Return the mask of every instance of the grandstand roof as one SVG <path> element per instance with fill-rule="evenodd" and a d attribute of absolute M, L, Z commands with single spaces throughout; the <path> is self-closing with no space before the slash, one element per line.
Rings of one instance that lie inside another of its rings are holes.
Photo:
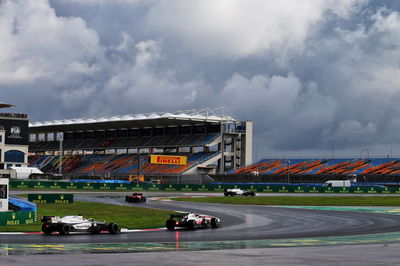
<path fill-rule="evenodd" d="M 234 116 L 228 113 L 222 108 L 211 109 L 207 108 L 203 109 L 181 110 L 170 112 L 160 112 L 120 115 L 97 117 L 99 118 L 82 118 L 35 122 L 29 124 L 31 134 L 45 130 L 64 131 L 72 128 L 75 130 L 90 130 L 113 129 L 124 128 L 147 127 L 179 125 L 191 125 L 201 123 L 240 122 Z"/>
<path fill-rule="evenodd" d="M 15 107 L 15 106 L 11 104 L 7 104 L 2 102 L 0 102 L 0 108 L 8 108 Z"/>

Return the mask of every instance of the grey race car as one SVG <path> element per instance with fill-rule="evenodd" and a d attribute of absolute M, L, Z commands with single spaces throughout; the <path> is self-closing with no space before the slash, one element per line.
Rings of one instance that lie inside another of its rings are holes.
<path fill-rule="evenodd" d="M 61 218 L 58 216 L 42 216 L 42 229 L 43 233 L 49 235 L 54 232 L 58 232 L 59 234 L 66 235 L 72 232 L 87 232 L 95 234 L 101 233 L 102 231 L 106 231 L 111 234 L 115 234 L 120 232 L 119 226 L 115 223 L 110 223 L 98 222 L 90 218 L 87 219 L 82 216 L 65 216 Z"/>

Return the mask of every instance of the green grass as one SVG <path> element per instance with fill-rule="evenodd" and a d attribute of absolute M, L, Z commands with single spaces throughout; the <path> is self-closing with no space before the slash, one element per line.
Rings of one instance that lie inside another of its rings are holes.
<path fill-rule="evenodd" d="M 155 228 L 164 226 L 167 218 L 172 211 L 169 211 L 129 206 L 120 206 L 108 204 L 84 202 L 73 202 L 75 203 L 62 205 L 58 204 L 37 204 L 38 211 L 37 212 L 38 221 L 34 224 L 24 225 L 0 226 L 0 231 L 7 232 L 19 231 L 20 232 L 36 232 L 41 231 L 41 224 L 40 220 L 42 216 L 55 216 L 76 215 L 81 215 L 87 218 L 92 218 L 98 221 L 113 222 L 117 223 L 121 228 Z"/>
<path fill-rule="evenodd" d="M 317 197 L 319 196 L 306 197 L 284 196 L 257 196 L 255 197 L 216 197 L 194 198 L 175 198 L 174 200 L 180 201 L 199 202 L 230 204 L 257 205 L 282 205 L 315 206 L 400 206 L 400 196 L 365 196 L 367 197 L 359 196 L 325 196 Z"/>

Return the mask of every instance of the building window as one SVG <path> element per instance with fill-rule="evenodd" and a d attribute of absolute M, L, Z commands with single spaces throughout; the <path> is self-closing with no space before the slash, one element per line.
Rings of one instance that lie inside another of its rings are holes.
<path fill-rule="evenodd" d="M 23 152 L 16 150 L 11 150 L 6 152 L 5 151 L 5 156 L 4 161 L 7 162 L 19 162 L 23 163 L 24 161 L 25 154 Z"/>
<path fill-rule="evenodd" d="M 9 198 L 7 196 L 7 185 L 3 184 L 5 185 L 0 185 L 0 199 L 5 199 Z"/>

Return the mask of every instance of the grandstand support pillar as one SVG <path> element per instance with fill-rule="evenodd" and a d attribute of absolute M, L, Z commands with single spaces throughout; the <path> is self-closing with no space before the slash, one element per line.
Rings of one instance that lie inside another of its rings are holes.
<path fill-rule="evenodd" d="M 63 147 L 62 142 L 63 144 L 63 140 L 61 137 L 59 140 L 59 158 L 60 162 L 59 167 L 59 175 L 62 176 L 62 159 L 63 151 Z"/>
<path fill-rule="evenodd" d="M 221 154 L 220 165 L 220 170 L 219 168 L 221 174 L 224 174 L 225 172 L 225 138 L 225 133 L 224 135 L 225 127 L 224 129 L 225 125 L 223 121 L 221 123 L 221 137 L 220 150 Z"/>
<path fill-rule="evenodd" d="M 141 176 L 142 174 L 142 156 L 139 152 L 138 157 L 138 176 Z"/>
<path fill-rule="evenodd" d="M 251 121 L 246 121 L 245 124 L 246 132 L 243 137 L 242 135 L 242 140 L 241 155 L 242 153 L 241 160 L 241 167 L 250 165 L 253 161 L 252 159 L 252 155 L 253 151 L 252 152 L 253 142 L 253 122 Z"/>

